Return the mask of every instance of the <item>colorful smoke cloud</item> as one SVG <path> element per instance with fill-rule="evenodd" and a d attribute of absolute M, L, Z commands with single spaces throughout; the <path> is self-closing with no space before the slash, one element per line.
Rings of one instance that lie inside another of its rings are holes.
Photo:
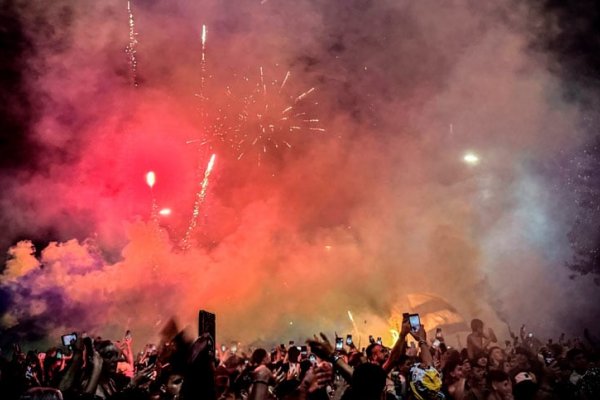
<path fill-rule="evenodd" d="M 548 71 L 545 56 L 529 48 L 527 9 L 513 9 L 511 0 L 485 4 L 462 1 L 443 4 L 434 1 L 346 2 L 172 1 L 131 2 L 137 30 L 136 61 L 137 87 L 131 85 L 128 54 L 129 17 L 125 3 L 114 1 L 19 4 L 13 11 L 31 45 L 22 55 L 27 70 L 23 84 L 36 112 L 26 133 L 34 163 L 3 174 L 0 208 L 5 228 L 0 241 L 10 255 L 0 282 L 5 337 L 52 338 L 76 328 L 115 338 L 128 328 L 149 340 L 173 314 L 192 326 L 199 307 L 217 312 L 219 337 L 249 341 L 299 338 L 317 331 L 351 330 L 347 309 L 380 334 L 393 309 L 412 293 L 431 293 L 451 303 L 466 320 L 480 315 L 505 336 L 507 322 L 514 328 L 523 323 L 549 334 L 577 331 L 598 316 L 598 306 L 588 299 L 598 289 L 588 280 L 571 281 L 563 265 L 570 255 L 566 234 L 574 212 L 571 193 L 560 185 L 557 162 L 587 138 L 577 130 L 583 111 L 562 98 L 562 81 Z M 255 73 L 260 65 L 273 77 L 292 71 L 288 91 L 297 94 L 316 86 L 317 113 L 327 132 L 304 133 L 292 139 L 292 146 L 267 154 L 258 166 L 255 158 L 238 156 L 229 143 L 214 143 L 214 148 L 187 141 L 198 138 L 214 139 L 207 117 L 238 111 L 226 91 L 244 92 L 243 77 Z M 218 157 L 190 250 L 177 247 L 187 227 L 199 181 L 199 165 L 205 166 L 214 151 Z M 206 45 L 206 102 L 197 98 L 202 77 L 200 32 L 204 23 L 210 29 Z M 149 220 L 153 196 L 159 206 L 172 209 L 170 216 L 160 217 L 160 231 Z M 461 161 L 467 151 L 477 152 L 481 162 L 472 166 Z M 143 178 L 149 170 L 157 174 L 152 194 Z M 30 238 L 42 245 L 34 250 Z"/>

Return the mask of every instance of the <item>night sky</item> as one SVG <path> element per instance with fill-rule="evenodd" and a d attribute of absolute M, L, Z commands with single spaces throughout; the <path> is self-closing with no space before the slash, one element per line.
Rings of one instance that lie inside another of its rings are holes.
<path fill-rule="evenodd" d="M 199 307 L 217 312 L 220 338 L 250 341 L 302 337 L 319 330 L 353 330 L 347 311 L 356 315 L 361 333 L 389 337 L 390 317 L 411 307 L 415 295 L 430 294 L 466 321 L 479 315 L 503 336 L 524 324 L 541 335 L 580 334 L 583 326 L 598 330 L 598 244 L 600 240 L 600 113 L 600 66 L 599 13 L 594 1 L 494 1 L 406 1 L 328 0 L 132 1 L 129 13 L 126 1 L 55 1 L 51 2 L 5 1 L 0 7 L 0 172 L 0 250 L 7 255 L 0 286 L 2 340 L 53 340 L 63 333 L 81 329 L 111 337 L 130 328 L 142 338 L 151 338 L 172 315 L 191 325 Z M 151 189 L 145 180 L 148 170 L 157 174 Z M 214 153 L 214 169 L 207 175 L 207 164 Z"/>

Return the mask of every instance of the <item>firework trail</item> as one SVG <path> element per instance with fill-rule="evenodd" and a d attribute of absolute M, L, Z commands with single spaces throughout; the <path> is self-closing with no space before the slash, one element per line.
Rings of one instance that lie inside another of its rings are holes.
<path fill-rule="evenodd" d="M 207 30 L 206 25 L 202 25 L 201 43 L 202 47 L 201 62 L 201 99 L 205 99 L 204 95 L 205 87 L 206 61 L 206 50 Z"/>
<path fill-rule="evenodd" d="M 136 88 L 139 84 L 137 78 L 137 68 L 136 47 L 138 43 L 137 37 L 137 33 L 135 30 L 135 23 L 133 13 L 131 7 L 130 1 L 128 1 L 127 5 L 129 21 L 129 43 L 124 51 L 129 55 L 130 72 L 132 85 Z"/>
<path fill-rule="evenodd" d="M 209 183 L 209 177 L 212 171 L 215 162 L 216 154 L 212 154 L 209 161 L 205 171 L 203 179 L 200 185 L 200 190 L 196 192 L 193 211 L 192 216 L 184 237 L 182 243 L 181 247 L 185 250 L 190 247 L 189 241 L 193 232 L 197 225 L 197 221 L 201 205 L 204 203 Z"/>
<path fill-rule="evenodd" d="M 348 315 L 348 316 L 353 326 L 355 334 L 358 335 L 359 335 L 359 331 L 355 322 L 352 314 L 350 310 L 347 311 Z"/>
<path fill-rule="evenodd" d="M 146 182 L 150 189 L 151 193 L 151 199 L 152 203 L 151 210 L 151 219 L 158 227 L 159 221 L 159 216 L 158 205 L 155 197 L 153 192 L 153 188 L 156 182 L 156 176 L 153 171 L 149 171 L 146 175 Z"/>
<path fill-rule="evenodd" d="M 206 54 L 207 32 L 207 28 L 205 24 L 202 25 L 201 40 L 201 81 L 199 93 L 195 95 L 200 98 L 201 102 L 205 102 L 203 101 L 206 100 L 205 94 L 206 78 Z M 202 112 L 204 116 L 206 113 L 204 109 L 204 104 L 202 104 Z"/>

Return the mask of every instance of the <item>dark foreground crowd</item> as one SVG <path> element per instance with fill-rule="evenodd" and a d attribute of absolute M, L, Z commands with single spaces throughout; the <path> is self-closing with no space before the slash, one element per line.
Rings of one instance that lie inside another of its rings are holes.
<path fill-rule="evenodd" d="M 586 332 L 583 339 L 569 339 L 561 338 L 543 343 L 522 328 L 520 334 L 500 344 L 491 330 L 485 330 L 482 320 L 473 320 L 465 349 L 455 349 L 446 345 L 441 330 L 427 339 L 424 329 L 412 327 L 408 321 L 403 322 L 398 340 L 390 350 L 371 338 L 368 347 L 360 349 L 337 338 L 331 342 L 323 334 L 307 341 L 306 346 L 280 345 L 268 351 L 262 348 L 250 349 L 247 354 L 240 349 L 215 346 L 210 335 L 206 334 L 191 342 L 173 326 L 163 332 L 163 338 L 158 345 L 148 345 L 134 357 L 131 334 L 116 342 L 80 335 L 67 346 L 49 349 L 45 352 L 29 351 L 25 355 L 16 344 L 9 359 L 0 359 L 0 399 L 77 399 L 234 400 L 241 399 L 256 400 L 279 399 L 338 400 L 407 400 L 506 400 L 539 399 L 600 400 L 600 385 L 597 342 Z"/>

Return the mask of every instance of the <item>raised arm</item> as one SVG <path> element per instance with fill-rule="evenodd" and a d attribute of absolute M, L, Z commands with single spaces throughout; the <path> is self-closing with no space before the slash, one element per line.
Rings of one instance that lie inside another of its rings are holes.
<path fill-rule="evenodd" d="M 410 333 L 413 337 L 418 342 L 420 350 L 420 355 L 421 363 L 428 367 L 433 366 L 433 359 L 426 338 L 426 333 L 423 325 L 420 326 L 418 331 L 411 331 Z"/>
<path fill-rule="evenodd" d="M 83 365 L 83 339 L 79 333 L 76 340 L 73 344 L 73 352 L 70 365 L 68 367 L 59 384 L 59 389 L 63 392 L 67 391 L 72 389 L 75 383 L 76 378 L 79 376 Z"/>
<path fill-rule="evenodd" d="M 405 351 L 406 343 L 406 336 L 410 331 L 410 324 L 407 319 L 406 321 L 403 321 L 399 337 L 392 349 L 389 357 L 384 364 L 383 368 L 387 374 L 394 368 L 400 358 Z"/>
<path fill-rule="evenodd" d="M 353 368 L 344 362 L 343 358 L 340 357 L 335 354 L 333 347 L 327 337 L 324 333 L 319 333 L 322 339 L 320 342 L 316 336 L 314 340 L 307 340 L 307 344 L 310 346 L 311 352 L 323 360 L 326 360 L 331 362 L 334 368 L 336 368 L 347 382 L 350 382 L 353 374 Z"/>

